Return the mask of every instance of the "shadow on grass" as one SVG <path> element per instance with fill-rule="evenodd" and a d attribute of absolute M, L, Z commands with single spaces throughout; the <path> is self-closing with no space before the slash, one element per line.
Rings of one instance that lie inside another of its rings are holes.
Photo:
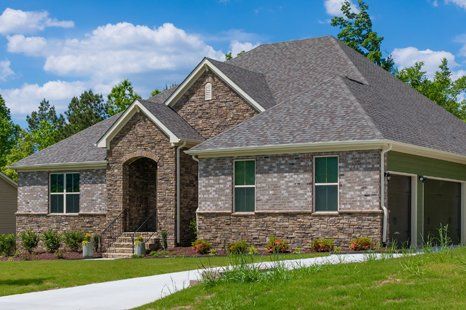
<path fill-rule="evenodd" d="M 44 283 L 46 281 L 52 279 L 50 278 L 26 278 L 22 279 L 14 279 L 4 280 L 0 280 L 0 286 L 4 285 L 9 286 L 21 286 L 36 285 L 40 285 Z"/>

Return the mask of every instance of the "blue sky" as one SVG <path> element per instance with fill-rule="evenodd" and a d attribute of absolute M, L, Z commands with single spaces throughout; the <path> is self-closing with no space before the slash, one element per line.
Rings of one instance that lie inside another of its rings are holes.
<path fill-rule="evenodd" d="M 42 98 L 47 98 L 62 112 L 71 98 L 86 89 L 92 89 L 105 95 L 114 84 L 125 78 L 130 79 L 139 93 L 146 98 L 152 89 L 179 82 L 205 56 L 221 59 L 225 53 L 251 49 L 258 44 L 313 37 L 338 33 L 328 22 L 338 11 L 341 0 L 282 1 L 211 0 L 207 1 L 43 1 L 0 0 L 0 92 L 7 102 L 16 121 L 24 126 L 25 116 L 35 109 Z M 466 73 L 466 0 L 437 0 L 383 1 L 367 0 L 375 30 L 384 36 L 383 48 L 386 53 L 392 53 L 399 68 L 411 65 L 416 61 L 423 60 L 429 73 L 433 72 L 443 57 L 448 59 L 456 76 Z"/>

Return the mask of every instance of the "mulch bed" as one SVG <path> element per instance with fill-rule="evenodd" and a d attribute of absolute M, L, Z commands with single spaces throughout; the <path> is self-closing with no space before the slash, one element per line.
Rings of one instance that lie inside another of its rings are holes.
<path fill-rule="evenodd" d="M 41 253 L 26 254 L 28 253 L 22 253 L 16 256 L 4 257 L 0 257 L 0 261 L 15 261 L 36 260 L 59 260 L 57 259 L 64 260 L 78 260 L 83 259 L 81 252 L 64 252 L 62 258 L 58 258 L 55 253 L 39 252 Z M 94 258 L 100 258 L 103 256 L 99 253 L 94 255 Z"/>

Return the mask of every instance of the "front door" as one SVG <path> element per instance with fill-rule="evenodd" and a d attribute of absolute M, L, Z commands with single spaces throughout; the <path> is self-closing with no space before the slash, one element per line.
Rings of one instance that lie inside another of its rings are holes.
<path fill-rule="evenodd" d="M 388 194 L 389 228 L 389 241 L 399 247 L 403 246 L 407 247 L 410 243 L 411 231 L 411 176 L 391 175 L 388 185 Z"/>

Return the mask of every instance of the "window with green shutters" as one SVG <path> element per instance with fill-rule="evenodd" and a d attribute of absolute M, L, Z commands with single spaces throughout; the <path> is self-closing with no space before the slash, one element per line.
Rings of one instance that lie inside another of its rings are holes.
<path fill-rule="evenodd" d="M 315 188 L 314 192 L 315 198 L 315 211 L 338 211 L 338 189 L 339 185 L 338 180 L 338 157 L 334 156 L 327 157 L 315 157 L 314 162 L 314 180 Z"/>
<path fill-rule="evenodd" d="M 255 160 L 241 160 L 234 162 L 234 212 L 254 212 L 255 208 Z"/>
<path fill-rule="evenodd" d="M 79 173 L 54 173 L 50 175 L 50 213 L 79 213 L 80 185 L 80 177 Z"/>

